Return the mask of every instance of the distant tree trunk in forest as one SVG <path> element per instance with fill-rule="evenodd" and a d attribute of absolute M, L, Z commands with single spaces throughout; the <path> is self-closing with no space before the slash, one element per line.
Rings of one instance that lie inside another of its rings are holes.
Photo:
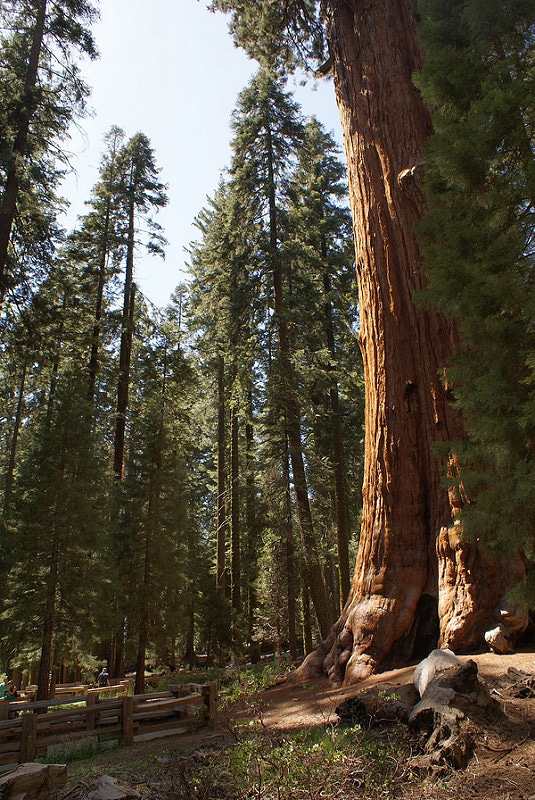
<path fill-rule="evenodd" d="M 50 533 L 50 548 L 47 555 L 49 564 L 46 580 L 46 592 L 43 619 L 43 632 L 41 642 L 41 652 L 37 685 L 36 700 L 46 700 L 49 696 L 51 679 L 54 633 L 56 625 L 57 607 L 57 596 L 59 572 L 60 542 L 59 532 L 56 523 L 56 518 L 58 510 L 59 485 L 58 490 L 44 521 L 44 534 Z M 59 353 L 55 360 L 48 401 L 47 416 L 47 428 L 49 427 L 55 395 L 55 386 L 56 378 L 59 367 Z M 59 478 L 62 483 L 65 478 L 65 442 L 63 442 L 59 456 L 60 469 Z"/>
<path fill-rule="evenodd" d="M 27 373 L 27 367 L 28 361 L 26 356 L 23 362 L 19 388 L 17 402 L 17 406 L 14 419 L 9 458 L 4 483 L 3 518 L 7 523 L 9 516 L 14 477 L 18 442 L 21 426 L 25 395 L 24 395 Z"/>
<path fill-rule="evenodd" d="M 195 642 L 195 618 L 194 595 L 190 591 L 190 597 L 188 611 L 187 613 L 188 625 L 186 636 L 186 649 L 185 656 L 188 663 L 189 671 L 193 671 L 196 665 Z"/>
<path fill-rule="evenodd" d="M 3 297 L 6 285 L 6 271 L 7 257 L 18 197 L 20 160 L 25 157 L 30 123 L 36 108 L 36 88 L 40 56 L 44 37 L 47 0 L 40 0 L 36 5 L 32 43 L 29 55 L 19 118 L 8 166 L 0 210 L 0 301 Z"/>
<path fill-rule="evenodd" d="M 288 613 L 288 645 L 291 658 L 294 659 L 297 657 L 297 641 L 296 618 L 297 603 L 296 600 L 296 571 L 294 537 L 289 462 L 289 455 L 287 445 L 286 447 L 284 469 L 284 474 L 286 483 L 285 498 L 285 517 L 286 539 L 286 566 L 287 588 L 288 599 L 287 603 Z"/>
<path fill-rule="evenodd" d="M 126 420 L 128 405 L 132 344 L 133 334 L 136 285 L 130 281 L 128 294 L 125 286 L 123 317 L 119 361 L 119 375 L 115 424 L 113 470 L 117 488 L 121 485 L 124 475 Z M 113 670 L 115 677 L 124 678 L 125 667 L 124 662 L 124 623 L 122 620 L 120 627 L 116 632 L 115 640 L 112 644 L 112 650 L 114 651 Z M 118 491 L 116 498 L 116 503 L 121 503 Z M 118 514 L 119 505 L 116 509 Z"/>
<path fill-rule="evenodd" d="M 113 469 L 117 489 L 121 485 L 124 475 L 126 420 L 129 398 L 129 392 L 136 286 L 133 281 L 134 267 L 135 211 L 134 200 L 130 197 L 128 212 L 128 232 L 125 277 L 123 292 L 123 308 L 121 324 L 121 334 L 119 356 L 119 375 L 118 379 L 114 436 Z M 113 666 L 113 673 L 115 677 L 123 678 L 125 673 L 124 658 L 124 647 L 125 643 L 124 628 L 124 617 L 120 616 L 120 627 L 116 630 L 112 644 L 112 649 L 114 657 Z M 116 500 L 116 513 L 119 514 L 120 495 L 117 491 Z M 119 610 L 122 604 L 118 600 Z"/>
<path fill-rule="evenodd" d="M 148 480 L 149 491 L 145 529 L 145 544 L 141 601 L 139 611 L 138 646 L 135 685 L 134 690 L 135 694 L 143 694 L 145 689 L 145 673 L 147 645 L 149 641 L 149 632 L 153 623 L 151 611 L 152 603 L 152 583 L 154 551 L 157 546 L 157 535 L 161 525 L 162 468 L 164 456 L 165 439 L 164 408 L 166 394 L 167 372 L 165 365 L 162 377 L 158 430 L 152 442 L 151 453 L 151 473 Z M 193 652 L 189 658 L 193 659 Z"/>
<path fill-rule="evenodd" d="M 88 402 L 91 410 L 95 400 L 95 393 L 97 382 L 101 328 L 101 322 L 103 313 L 104 291 L 106 283 L 106 268 L 109 252 L 110 215 L 111 203 L 111 197 L 107 198 L 101 247 L 98 268 L 97 290 L 96 293 L 94 319 L 89 364 L 88 395 Z"/>
<path fill-rule="evenodd" d="M 331 412 L 331 433 L 333 457 L 334 477 L 335 516 L 337 536 L 338 568 L 339 575 L 341 607 L 343 607 L 349 595 L 351 583 L 349 556 L 349 545 L 350 525 L 347 492 L 345 463 L 342 433 L 339 395 L 337 382 L 333 379 L 329 392 L 329 397 Z M 325 327 L 326 331 L 327 345 L 334 363 L 336 354 L 332 306 L 329 299 L 331 290 L 331 281 L 328 275 L 323 275 Z M 322 246 L 324 258 L 328 254 L 324 240 Z"/>
<path fill-rule="evenodd" d="M 134 694 L 143 694 L 145 690 L 145 680 L 146 650 L 149 637 L 149 629 L 151 624 L 150 617 L 151 568 L 152 562 L 152 550 L 153 534 L 158 525 L 156 508 L 158 503 L 158 491 L 152 487 L 149 499 L 145 535 L 145 545 L 143 575 L 143 581 L 141 589 L 141 601 L 139 611 L 138 648 L 136 663 L 136 672 Z"/>
<path fill-rule="evenodd" d="M 99 361 L 102 318 L 104 313 L 104 295 L 107 279 L 107 268 L 116 232 L 112 235 L 112 211 L 114 198 L 118 150 L 123 138 L 123 132 L 117 127 L 113 127 L 105 139 L 109 147 L 101 172 L 103 180 L 101 190 L 103 197 L 103 204 L 97 202 L 98 196 L 95 200 L 95 207 L 99 213 L 99 221 L 96 266 L 97 275 L 92 337 L 88 371 L 88 395 L 89 413 L 93 413 L 93 408 L 95 401 Z"/>
<path fill-rule="evenodd" d="M 432 129 L 431 119 L 410 77 L 422 65 L 423 53 L 416 39 L 415 0 L 378 0 L 363 3 L 356 0 L 326 0 L 325 18 L 348 167 L 350 196 L 355 232 L 361 327 L 360 334 L 366 392 L 363 517 L 358 558 L 351 593 L 341 617 L 322 646 L 305 664 L 303 671 L 326 670 L 333 681 L 351 683 L 375 671 L 409 659 L 418 647 L 448 646 L 459 652 L 481 645 L 485 630 L 494 625 L 507 578 L 504 567 L 485 564 L 475 550 L 461 546 L 454 524 L 456 498 L 450 497 L 440 483 L 445 464 L 433 454 L 433 443 L 462 439 L 463 423 L 438 375 L 458 338 L 455 323 L 415 306 L 412 294 L 423 286 L 421 257 L 413 226 L 426 210 L 419 182 L 424 144 Z M 432 628 L 440 622 L 438 642 Z"/>
<path fill-rule="evenodd" d="M 301 579 L 302 623 L 304 655 L 306 655 L 312 652 L 313 648 L 312 627 L 311 618 L 310 597 L 308 589 L 306 572 L 303 568 Z"/>
<path fill-rule="evenodd" d="M 227 528 L 226 511 L 226 470 L 225 447 L 225 404 L 224 369 L 224 359 L 221 355 L 218 360 L 218 372 L 217 376 L 218 386 L 217 456 L 217 507 L 216 512 L 217 516 L 216 555 L 216 586 L 222 596 L 226 597 L 226 532 Z"/>
<path fill-rule="evenodd" d="M 135 222 L 135 214 L 134 199 L 132 198 L 130 204 L 126 267 L 123 295 L 123 309 L 121 327 L 121 337 L 119 359 L 119 377 L 117 393 L 114 446 L 114 457 L 113 466 L 115 477 L 119 482 L 123 478 L 125 443 L 126 419 L 128 407 L 128 401 L 133 333 L 136 286 L 133 282 Z"/>
<path fill-rule="evenodd" d="M 240 552 L 241 542 L 240 519 L 240 493 L 239 454 L 239 418 L 237 408 L 232 405 L 230 426 L 231 430 L 231 448 L 230 465 L 231 469 L 230 484 L 230 508 L 231 530 L 231 592 L 232 610 L 241 611 L 241 563 Z"/>
<path fill-rule="evenodd" d="M 255 663 L 260 660 L 260 646 L 258 642 L 253 640 L 258 604 L 256 581 L 258 574 L 258 526 L 256 504 L 256 497 L 253 456 L 254 449 L 253 408 L 252 390 L 248 391 L 248 419 L 245 430 L 246 446 L 246 496 L 245 500 L 246 506 L 247 542 L 247 562 L 246 566 L 247 582 L 247 613 L 249 646 L 251 661 Z"/>
<path fill-rule="evenodd" d="M 40 660 L 36 696 L 36 700 L 45 700 L 49 698 L 50 676 L 52 661 L 52 649 L 56 612 L 56 593 L 58 574 L 59 541 L 54 532 L 52 551 L 49 555 L 51 559 L 47 582 L 47 594 L 43 622 L 43 628 Z M 53 524 L 54 509 L 51 514 Z"/>
<path fill-rule="evenodd" d="M 308 491 L 301 436 L 301 424 L 300 411 L 296 396 L 290 354 L 290 344 L 284 297 L 283 276 L 279 247 L 276 194 L 275 196 L 274 161 L 269 128 L 267 128 L 267 160 L 269 203 L 269 229 L 275 316 L 279 340 L 278 346 L 281 366 L 286 384 L 284 388 L 284 405 L 291 466 L 296 498 L 297 511 L 303 544 L 304 556 L 310 591 L 322 638 L 327 636 L 333 621 L 333 612 L 327 593 L 313 523 Z"/>

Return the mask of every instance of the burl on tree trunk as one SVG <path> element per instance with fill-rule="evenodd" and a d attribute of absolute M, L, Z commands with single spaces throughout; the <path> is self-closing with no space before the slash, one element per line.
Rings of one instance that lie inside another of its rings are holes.
<path fill-rule="evenodd" d="M 343 129 L 355 239 L 361 325 L 360 334 L 366 390 L 365 469 L 362 524 L 358 557 L 350 595 L 341 617 L 322 646 L 303 663 L 300 676 L 326 671 L 334 683 L 352 683 L 375 671 L 424 655 L 438 645 L 464 652 L 482 643 L 485 632 L 499 623 L 506 580 L 502 567 L 486 564 L 478 552 L 462 544 L 455 521 L 455 501 L 440 484 L 446 466 L 433 452 L 435 442 L 457 441 L 463 437 L 463 422 L 441 377 L 449 354 L 458 342 L 455 322 L 416 306 L 413 297 L 424 284 L 419 247 L 413 227 L 426 211 L 421 182 L 424 143 L 432 131 L 431 118 L 410 78 L 422 64 L 423 54 L 416 37 L 415 0 L 331 0 L 326 3 L 326 26 L 332 61 L 336 95 Z"/>

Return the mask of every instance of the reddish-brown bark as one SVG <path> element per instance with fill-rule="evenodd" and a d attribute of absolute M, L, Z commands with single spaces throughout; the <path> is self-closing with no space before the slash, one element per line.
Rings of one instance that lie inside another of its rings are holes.
<path fill-rule="evenodd" d="M 305 662 L 302 673 L 325 669 L 333 681 L 349 683 L 443 643 L 461 651 L 482 642 L 484 632 L 495 617 L 504 584 L 486 582 L 483 561 L 453 535 L 453 503 L 440 483 L 445 465 L 432 452 L 435 442 L 456 441 L 463 436 L 462 418 L 451 403 L 439 375 L 457 339 L 455 323 L 418 307 L 412 297 L 423 285 L 420 253 L 414 227 L 426 209 L 420 183 L 424 144 L 432 129 L 431 119 L 411 79 L 424 57 L 417 41 L 414 13 L 416 0 L 330 0 L 324 5 L 337 101 L 342 121 L 355 235 L 361 323 L 360 335 L 366 390 L 364 508 L 359 552 L 350 595 L 340 619 L 320 649 Z M 477 613 L 467 613 L 474 587 L 479 585 Z M 479 574 L 466 580 L 467 565 L 478 562 Z"/>

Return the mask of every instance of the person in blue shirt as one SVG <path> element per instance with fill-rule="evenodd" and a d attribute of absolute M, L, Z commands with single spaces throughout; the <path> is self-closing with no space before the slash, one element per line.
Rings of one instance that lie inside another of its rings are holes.
<path fill-rule="evenodd" d="M 109 675 L 105 666 L 97 677 L 97 683 L 99 687 L 103 687 L 110 686 Z"/>

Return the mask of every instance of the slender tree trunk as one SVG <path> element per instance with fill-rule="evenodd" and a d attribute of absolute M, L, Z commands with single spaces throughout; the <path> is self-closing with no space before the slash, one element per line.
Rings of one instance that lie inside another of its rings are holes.
<path fill-rule="evenodd" d="M 135 221 L 135 204 L 133 196 L 129 202 L 127 248 L 125 278 L 123 290 L 123 305 L 119 359 L 119 375 L 117 393 L 114 439 L 113 469 L 117 492 L 115 501 L 116 505 L 116 515 L 119 514 L 121 500 L 118 489 L 124 477 L 126 421 L 129 399 L 129 391 L 132 347 L 134 324 L 136 286 L 133 281 L 134 269 Z M 113 672 L 116 677 L 122 677 L 124 673 L 124 617 L 122 617 L 120 626 L 115 635 L 115 662 L 113 666 Z M 116 598 L 118 610 L 121 611 L 121 598 Z"/>
<path fill-rule="evenodd" d="M 15 467 L 18 442 L 22 418 L 22 412 L 24 404 L 24 395 L 27 372 L 27 357 L 23 362 L 17 401 L 17 406 L 13 426 L 13 432 L 11 440 L 9 459 L 5 479 L 4 490 L 3 513 L 3 517 L 6 522 L 9 518 L 11 499 L 11 495 L 14 481 Z"/>
<path fill-rule="evenodd" d="M 7 275 L 6 270 L 8 250 L 16 208 L 19 186 L 19 177 L 20 163 L 26 154 L 28 136 L 31 120 L 36 109 L 35 91 L 37 80 L 40 55 L 43 43 L 46 17 L 47 0 L 38 0 L 35 11 L 35 23 L 25 79 L 19 119 L 8 167 L 0 211 L 0 299 L 2 301 L 7 284 Z"/>
<path fill-rule="evenodd" d="M 134 233 L 135 229 L 134 202 L 132 198 L 129 211 L 129 226 L 125 278 L 123 296 L 123 306 L 119 360 L 119 377 L 117 395 L 114 448 L 114 459 L 113 466 L 116 479 L 122 481 L 124 466 L 126 420 L 127 415 L 134 319 L 135 297 L 136 287 L 133 281 L 134 257 Z"/>
<path fill-rule="evenodd" d="M 43 623 L 43 629 L 40 660 L 36 696 L 36 700 L 45 700 L 49 698 L 50 682 L 50 675 L 52 659 L 52 648 L 55 614 L 54 598 L 48 596 Z M 58 577 L 50 571 L 49 578 L 51 584 Z"/>
<path fill-rule="evenodd" d="M 225 398 L 224 375 L 224 358 L 220 356 L 218 362 L 218 414 L 217 437 L 217 542 L 216 585 L 222 595 L 226 597 L 226 533 L 227 529 L 226 508 L 226 477 L 225 440 Z"/>
<path fill-rule="evenodd" d="M 231 469 L 230 492 L 231 542 L 231 598 L 233 610 L 237 612 L 241 611 L 241 563 L 240 552 L 241 542 L 240 519 L 239 438 L 239 419 L 237 409 L 233 406 L 231 410 Z"/>
<path fill-rule="evenodd" d="M 306 655 L 312 653 L 313 651 L 312 624 L 311 619 L 310 596 L 308 588 L 306 572 L 303 568 L 302 574 L 301 587 L 302 617 L 303 641 L 304 654 Z"/>
<path fill-rule="evenodd" d="M 162 379 L 158 434 L 154 441 L 152 451 L 152 474 L 150 479 L 148 504 L 145 534 L 144 572 L 143 579 L 140 614 L 138 648 L 135 685 L 135 694 L 144 694 L 145 683 L 144 679 L 147 647 L 151 622 L 151 604 L 153 557 L 153 543 L 160 524 L 161 485 L 164 441 L 164 407 L 167 389 L 167 354 L 166 352 Z"/>
<path fill-rule="evenodd" d="M 105 217 L 104 229 L 100 260 L 98 270 L 98 276 L 97 291 L 95 301 L 95 309 L 89 365 L 88 394 L 88 401 L 92 409 L 95 400 L 95 395 L 98 371 L 101 328 L 101 322 L 103 311 L 104 290 L 106 283 L 106 268 L 109 250 L 110 207 L 111 202 L 108 198 Z"/>
<path fill-rule="evenodd" d="M 258 573 L 258 529 L 257 512 L 255 503 L 256 499 L 253 456 L 254 447 L 253 414 L 252 390 L 249 390 L 248 405 L 248 418 L 245 431 L 246 445 L 246 510 L 247 532 L 247 610 L 249 649 L 252 662 L 255 663 L 260 660 L 260 648 L 259 643 L 253 640 L 255 620 L 258 603 L 256 587 L 256 580 Z"/>
<path fill-rule="evenodd" d="M 270 133 L 268 128 L 267 133 L 267 154 L 269 181 L 269 215 L 270 245 L 273 281 L 275 318 L 279 339 L 279 353 L 282 371 L 286 384 L 284 390 L 284 401 L 291 467 L 296 497 L 296 503 L 303 545 L 305 562 L 312 600 L 322 638 L 326 637 L 334 620 L 334 611 L 331 607 L 326 589 L 314 528 L 308 493 L 307 482 L 302 449 L 300 411 L 296 397 L 296 389 L 290 357 L 289 336 L 285 310 L 282 270 L 278 240 L 277 206 L 276 201 L 273 156 Z"/>
<path fill-rule="evenodd" d="M 53 643 L 57 612 L 57 596 L 59 573 L 60 539 L 56 523 L 58 509 L 59 497 L 57 493 L 44 525 L 49 528 L 51 535 L 51 544 L 49 556 L 50 564 L 47 576 L 45 606 L 43 621 L 43 629 L 40 661 L 36 695 L 36 700 L 48 700 L 51 682 Z M 64 471 L 65 447 L 63 446 L 60 455 L 61 466 L 60 471 L 61 483 L 64 479 Z"/>
<path fill-rule="evenodd" d="M 190 604 L 188 615 L 188 626 L 186 650 L 190 672 L 192 671 L 196 665 L 196 659 L 194 642 L 195 626 L 195 619 L 194 604 L 192 600 Z"/>
<path fill-rule="evenodd" d="M 50 534 L 49 566 L 46 584 L 45 608 L 43 618 L 43 630 L 40 662 L 36 696 L 37 700 L 48 699 L 51 682 L 55 678 L 51 676 L 52 668 L 53 640 L 57 613 L 57 595 L 59 572 L 60 540 L 56 520 L 58 513 L 60 487 L 65 479 L 65 460 L 66 442 L 62 443 L 59 455 L 59 479 L 58 490 L 51 503 L 45 522 L 45 528 Z M 57 340 L 57 347 L 52 370 L 45 423 L 47 434 L 51 428 L 59 370 L 61 345 L 63 338 L 64 324 L 62 319 Z M 67 300 L 67 292 L 63 296 L 62 310 L 65 311 Z"/>
<path fill-rule="evenodd" d="M 285 460 L 285 484 L 286 482 L 285 499 L 286 557 L 287 595 L 288 627 L 288 642 L 291 659 L 297 659 L 297 634 L 296 623 L 297 609 L 296 586 L 296 572 L 292 506 L 290 479 L 289 456 L 288 450 L 286 445 Z"/>
<path fill-rule="evenodd" d="M 335 511 L 337 538 L 338 566 L 340 589 L 341 609 L 349 596 L 351 582 L 349 555 L 349 547 L 350 525 L 346 478 L 344 450 L 343 445 L 339 396 L 337 380 L 333 379 L 329 392 L 329 396 L 331 411 L 331 431 L 333 458 Z M 330 300 L 331 284 L 329 275 L 323 275 L 324 298 L 324 310 L 327 345 L 333 361 L 336 357 L 336 352 L 332 306 Z M 322 246 L 324 259 L 327 254 L 324 240 Z"/>
<path fill-rule="evenodd" d="M 140 617 L 138 635 L 138 647 L 136 665 L 136 672 L 134 694 L 143 694 L 145 690 L 145 675 L 146 653 L 150 623 L 150 603 L 151 581 L 152 548 L 153 528 L 155 511 L 154 506 L 157 501 L 151 494 L 149 500 L 145 538 L 144 568 L 140 606 L 139 611 Z"/>
<path fill-rule="evenodd" d="M 335 682 L 353 682 L 375 671 L 409 659 L 425 631 L 430 615 L 441 624 L 440 642 L 429 642 L 429 649 L 440 643 L 461 651 L 479 645 L 487 627 L 495 619 L 505 581 L 485 578 L 467 568 L 475 558 L 480 567 L 482 560 L 461 547 L 454 528 L 455 502 L 440 484 L 445 464 L 433 454 L 434 443 L 459 440 L 463 435 L 462 419 L 452 405 L 439 375 L 458 338 L 455 323 L 415 306 L 412 295 L 423 286 L 420 252 L 413 227 L 426 210 L 419 179 L 425 141 L 431 132 L 431 118 L 412 82 L 412 73 L 421 66 L 423 55 L 416 38 L 414 0 L 326 0 L 326 24 L 349 173 L 350 198 L 354 222 L 361 325 L 360 336 L 366 391 L 363 517 L 358 558 L 350 596 L 341 617 L 320 650 L 311 657 L 305 671 L 321 666 Z"/>

